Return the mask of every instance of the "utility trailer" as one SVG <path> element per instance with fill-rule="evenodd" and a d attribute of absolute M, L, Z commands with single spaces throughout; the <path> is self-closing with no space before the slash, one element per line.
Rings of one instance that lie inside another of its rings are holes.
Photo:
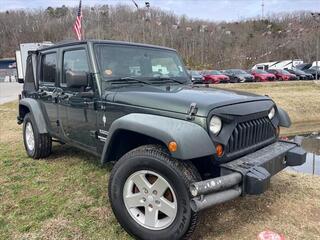
<path fill-rule="evenodd" d="M 19 50 L 16 50 L 15 56 L 16 60 L 17 74 L 18 81 L 19 83 L 23 83 L 25 78 L 26 70 L 26 64 L 28 55 L 30 51 L 35 51 L 44 47 L 47 47 L 53 45 L 53 43 L 48 41 L 40 43 L 21 43 L 19 47 Z"/>
<path fill-rule="evenodd" d="M 274 69 L 291 69 L 298 65 L 303 63 L 303 60 L 299 59 L 295 59 L 293 60 L 287 60 L 275 61 L 271 62 L 259 63 L 253 66 L 252 69 L 259 69 L 263 70 Z"/>

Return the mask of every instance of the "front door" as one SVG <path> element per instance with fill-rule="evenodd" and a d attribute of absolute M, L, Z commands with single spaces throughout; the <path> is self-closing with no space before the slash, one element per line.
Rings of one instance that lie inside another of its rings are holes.
<path fill-rule="evenodd" d="M 63 48 L 61 54 L 62 59 L 61 64 L 61 72 L 60 83 L 61 93 L 59 97 L 59 121 L 64 137 L 70 140 L 74 143 L 86 148 L 91 151 L 95 151 L 97 142 L 96 132 L 97 128 L 96 123 L 96 112 L 94 103 L 98 97 L 93 85 L 89 82 L 90 70 L 86 45 L 75 48 Z M 68 86 L 66 74 L 67 71 L 78 72 L 86 72 L 88 77 L 88 85 L 80 87 L 72 87 Z M 91 94 L 82 94 L 85 93 L 93 92 L 93 96 L 88 96 Z"/>

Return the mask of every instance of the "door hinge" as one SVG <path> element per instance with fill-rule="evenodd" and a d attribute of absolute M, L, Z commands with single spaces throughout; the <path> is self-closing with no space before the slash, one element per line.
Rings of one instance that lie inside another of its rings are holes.
<path fill-rule="evenodd" d="M 197 105 L 196 103 L 191 103 L 187 112 L 187 114 L 188 114 L 186 118 L 187 120 L 191 120 L 193 119 L 195 114 L 196 114 L 198 110 Z"/>
<path fill-rule="evenodd" d="M 60 124 L 59 120 L 56 120 L 56 124 L 58 128 L 60 125 Z"/>
<path fill-rule="evenodd" d="M 98 137 L 98 132 L 94 130 L 91 130 L 90 132 L 90 136 L 97 139 Z"/>

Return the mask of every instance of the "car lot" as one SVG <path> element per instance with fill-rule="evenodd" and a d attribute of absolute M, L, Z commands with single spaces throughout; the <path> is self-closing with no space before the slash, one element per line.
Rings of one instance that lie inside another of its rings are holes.
<path fill-rule="evenodd" d="M 228 83 L 234 83 L 257 82 L 282 81 L 288 81 L 315 80 L 315 74 L 300 70 L 301 69 L 271 69 L 267 70 L 257 69 L 246 70 L 238 69 L 227 69 L 225 70 L 189 70 L 189 75 L 190 73 L 192 79 L 195 79 L 195 76 L 202 75 L 204 78 L 201 83 L 198 79 L 197 81 L 191 80 L 195 83 L 211 84 Z"/>

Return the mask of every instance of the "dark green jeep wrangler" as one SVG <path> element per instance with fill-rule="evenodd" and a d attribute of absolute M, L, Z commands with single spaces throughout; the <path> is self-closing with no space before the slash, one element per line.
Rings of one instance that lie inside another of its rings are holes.
<path fill-rule="evenodd" d="M 290 120 L 286 112 L 277 106 L 269 97 L 192 85 L 188 74 L 181 60 L 175 50 L 163 47 L 112 41 L 97 41 L 93 40 L 58 44 L 29 52 L 23 90 L 20 97 L 18 123 L 23 125 L 24 144 L 28 155 L 34 159 L 45 158 L 50 155 L 53 140 L 68 144 L 98 156 L 102 165 L 110 161 L 115 162 L 109 181 L 109 198 L 115 216 L 126 231 L 135 237 L 141 239 L 176 239 L 187 238 L 194 230 L 198 221 L 198 212 L 223 202 L 248 194 L 262 194 L 268 187 L 271 176 L 288 166 L 300 165 L 305 162 L 306 154 L 296 143 L 279 140 L 279 128 L 290 126 Z"/>

